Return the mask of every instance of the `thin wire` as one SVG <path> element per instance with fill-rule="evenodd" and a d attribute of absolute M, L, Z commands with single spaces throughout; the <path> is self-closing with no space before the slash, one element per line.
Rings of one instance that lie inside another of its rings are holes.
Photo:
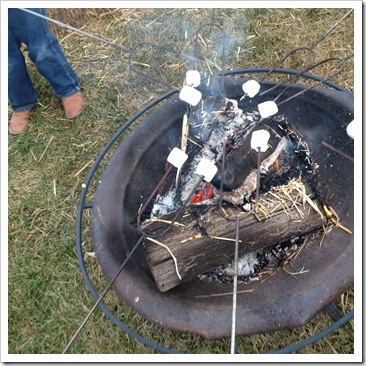
<path fill-rule="evenodd" d="M 222 205 L 223 184 L 223 181 L 226 158 L 226 146 L 227 140 L 223 145 L 222 158 L 222 162 L 220 171 L 221 175 L 219 193 L 219 200 L 218 204 L 219 208 L 219 212 L 223 218 L 224 217 L 226 220 L 230 221 L 234 221 L 237 219 L 235 218 L 231 218 L 227 216 L 224 212 Z"/>
<path fill-rule="evenodd" d="M 260 83 L 264 81 L 271 73 L 289 57 L 296 52 L 300 50 L 305 50 L 312 51 L 315 56 L 316 56 L 314 49 L 322 40 L 324 40 L 341 22 L 354 10 L 352 9 L 349 11 L 340 19 L 326 32 L 310 47 L 302 47 L 296 48 L 284 56 L 274 67 L 269 70 L 259 82 Z M 314 64 L 315 60 L 314 56 L 313 57 L 313 61 L 303 70 L 301 74 L 304 73 Z M 259 95 L 263 95 L 263 92 L 262 94 Z"/>
<path fill-rule="evenodd" d="M 321 144 L 334 152 L 335 152 L 347 159 L 351 161 L 352 162 L 354 162 L 354 158 L 340 150 L 329 144 L 323 141 L 321 141 Z"/>
<path fill-rule="evenodd" d="M 236 334 L 236 330 L 237 296 L 238 274 L 238 258 L 239 236 L 239 218 L 237 215 L 236 220 L 236 227 L 235 244 L 234 267 L 233 291 L 233 295 L 232 318 L 231 341 L 231 351 L 230 349 L 231 354 L 235 354 L 236 352 L 235 338 Z"/>
<path fill-rule="evenodd" d="M 353 10 L 354 9 L 351 9 L 340 19 L 324 34 L 309 48 L 315 48 L 324 38 L 340 24 Z"/>
<path fill-rule="evenodd" d="M 167 177 L 171 171 L 173 167 L 174 166 L 170 164 L 169 168 L 167 170 L 155 188 L 150 195 L 145 203 L 141 208 L 138 213 L 137 220 L 137 227 L 140 232 L 142 232 L 140 225 L 141 217 L 143 213 L 151 201 L 158 192 L 160 188 L 161 188 Z"/>
<path fill-rule="evenodd" d="M 299 78 L 306 73 L 311 70 L 327 62 L 336 60 L 341 61 L 342 61 L 342 64 L 340 68 L 337 73 L 332 75 L 328 76 L 328 78 L 320 80 L 319 83 L 321 83 L 334 77 L 338 74 L 343 71 L 345 65 L 344 62 L 350 58 L 354 56 L 353 55 L 352 53 L 344 58 L 336 57 L 325 59 L 315 64 L 313 64 L 304 69 L 283 82 L 279 83 L 272 87 L 264 91 L 259 95 L 262 96 L 274 90 L 275 89 L 284 85 Z M 291 85 L 289 85 L 273 100 L 275 101 L 277 100 L 279 96 L 283 94 Z"/>
<path fill-rule="evenodd" d="M 295 53 L 301 50 L 305 50 L 311 52 L 313 56 L 311 63 L 307 66 L 307 68 L 309 67 L 314 64 L 316 58 L 316 54 L 314 50 L 308 47 L 299 47 L 292 50 L 288 53 L 269 70 L 259 81 L 259 83 L 261 83 L 279 66 L 288 58 Z M 304 69 L 305 71 L 306 69 L 306 68 Z M 261 96 L 263 94 L 262 92 Z"/>
<path fill-rule="evenodd" d="M 143 234 L 136 243 L 124 261 L 121 265 L 115 276 L 109 283 L 91 309 L 77 330 L 74 334 L 65 348 L 62 354 L 66 353 L 89 319 L 94 312 L 97 307 L 101 302 L 116 280 L 121 273 L 124 268 L 141 243 L 143 240 L 145 236 Z"/>
<path fill-rule="evenodd" d="M 342 63 L 339 69 L 334 73 L 322 80 L 317 82 L 316 83 L 301 91 L 284 100 L 279 103 L 277 103 L 277 107 L 278 106 L 289 101 L 302 94 L 312 89 L 318 85 L 323 83 L 333 78 L 339 74 L 344 70 L 345 66 L 345 59 L 341 58 L 330 58 L 322 61 L 312 67 L 312 69 L 326 62 L 328 62 L 334 60 L 338 60 L 342 62 Z M 289 85 L 278 95 L 277 96 L 274 100 L 275 101 L 291 86 Z"/>
<path fill-rule="evenodd" d="M 234 267 L 233 290 L 232 313 L 231 336 L 231 340 L 230 353 L 235 355 L 236 351 L 236 341 L 235 343 L 236 335 L 236 328 L 237 306 L 237 298 L 238 264 L 238 260 L 239 238 L 239 217 L 237 216 L 233 219 L 224 214 L 222 206 L 223 180 L 225 166 L 226 156 L 226 145 L 227 141 L 225 141 L 223 145 L 222 157 L 221 172 L 220 188 L 219 193 L 219 213 L 228 221 L 235 221 L 235 239 L 234 262 Z"/>
<path fill-rule="evenodd" d="M 167 86 L 175 90 L 180 90 L 180 89 L 158 78 L 149 75 L 138 70 L 133 66 L 132 57 L 137 48 L 147 44 L 151 46 L 176 55 L 178 57 L 180 57 L 197 62 L 205 62 L 204 60 L 196 59 L 194 57 L 182 53 L 161 45 L 151 42 L 144 41 L 136 45 L 131 49 L 121 46 L 115 43 L 101 38 L 66 24 L 30 10 L 25 8 L 18 8 L 18 9 L 49 21 L 56 24 L 60 26 L 81 34 L 93 39 L 114 47 L 123 51 L 124 52 L 129 53 L 128 63 L 129 65 L 129 70 L 143 77 L 165 86 Z"/>
<path fill-rule="evenodd" d="M 18 8 L 18 9 L 49 21 L 56 24 L 60 26 L 81 34 L 93 39 L 114 47 L 119 49 L 125 52 L 129 53 L 130 51 L 128 48 L 121 46 L 113 42 L 103 39 L 99 37 L 83 31 L 61 22 L 48 17 L 30 10 L 25 8 Z"/>
<path fill-rule="evenodd" d="M 255 204 L 252 211 L 256 211 L 258 206 L 259 198 L 260 173 L 261 157 L 261 149 L 262 148 L 258 147 L 257 162 L 257 168 L 256 185 L 256 195 Z"/>
<path fill-rule="evenodd" d="M 169 48 L 165 46 L 159 45 L 159 44 L 147 41 L 143 41 L 134 46 L 131 50 L 128 58 L 129 70 L 141 76 L 151 80 L 155 82 L 173 88 L 171 89 L 180 90 L 180 88 L 173 86 L 169 83 L 162 80 L 160 78 L 154 77 L 136 69 L 133 65 L 132 57 L 133 57 L 137 49 L 145 45 L 151 46 L 151 47 L 159 49 L 163 51 L 171 53 L 178 57 L 186 58 L 186 59 L 195 61 L 195 62 L 199 61 L 202 62 L 201 60 L 197 60 L 196 58 L 182 53 Z"/>

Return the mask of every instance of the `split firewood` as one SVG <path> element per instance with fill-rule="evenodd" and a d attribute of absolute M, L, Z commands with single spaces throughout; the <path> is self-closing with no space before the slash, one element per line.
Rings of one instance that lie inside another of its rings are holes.
<path fill-rule="evenodd" d="M 157 286 L 162 291 L 166 291 L 192 279 L 199 274 L 226 263 L 233 259 L 234 253 L 235 223 L 226 219 L 219 211 L 217 206 L 199 205 L 191 205 L 177 220 L 180 226 L 172 226 L 170 231 L 158 238 L 159 246 L 148 240 L 144 244 L 146 258 Z M 244 212 L 241 208 L 230 205 L 225 206 L 225 212 L 228 217 L 239 217 L 240 221 L 239 240 L 239 256 L 245 255 L 250 252 L 255 252 L 271 245 L 290 238 L 317 230 L 326 224 L 326 219 L 319 209 L 314 209 L 320 207 L 316 200 L 310 198 L 312 193 L 308 191 L 304 200 L 304 189 L 288 189 L 282 193 L 277 186 L 275 191 L 270 191 L 260 197 L 257 213 Z M 144 223 L 143 228 L 144 232 L 153 236 L 166 228 L 166 222 L 152 220 Z M 168 222 L 175 216 L 174 212 L 159 218 Z"/>

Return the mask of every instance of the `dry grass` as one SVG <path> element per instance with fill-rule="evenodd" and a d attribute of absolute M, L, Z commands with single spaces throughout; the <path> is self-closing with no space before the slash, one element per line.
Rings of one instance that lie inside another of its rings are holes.
<path fill-rule="evenodd" d="M 29 130 L 23 136 L 9 139 L 9 353 L 17 354 L 60 353 L 93 304 L 79 271 L 75 249 L 75 221 L 81 186 L 87 175 L 92 161 L 122 124 L 145 104 L 169 89 L 148 81 L 128 71 L 128 55 L 122 51 L 68 31 L 53 26 L 64 50 L 80 79 L 87 105 L 81 117 L 72 123 L 64 118 L 61 105 L 48 84 L 30 64 L 30 71 L 39 95 L 39 102 L 33 113 Z M 344 9 L 217 9 L 215 18 L 228 32 L 226 69 L 273 66 L 286 52 L 300 45 L 310 45 L 345 13 Z M 128 48 L 145 41 L 157 42 L 191 55 L 194 43 L 193 34 L 198 25 L 210 20 L 211 9 L 50 9 L 48 15 Z M 132 329 L 155 342 L 189 353 L 228 353 L 229 341 L 209 341 L 195 335 L 162 330 L 131 310 L 111 291 L 104 300 L 107 306 Z M 98 309 L 69 351 L 73 353 L 132 353 L 157 353 L 127 336 L 116 327 Z M 237 350 L 241 353 L 263 353 L 291 344 L 314 334 L 333 322 L 326 313 L 322 313 L 299 329 L 239 338 Z M 189 62 L 155 50 L 148 53 L 142 47 L 136 54 L 137 67 L 176 86 L 182 85 Z M 351 15 L 325 40 L 316 49 L 319 59 L 332 56 L 345 56 L 353 51 L 353 15 Z M 330 353 L 353 354 L 353 320 L 321 341 L 302 349 L 298 353 Z M 217 31 L 207 28 L 201 35 L 199 46 L 207 50 L 207 62 L 199 65 L 203 74 L 217 71 L 220 61 L 220 49 L 217 45 Z M 89 275 L 100 293 L 107 283 L 95 258 L 89 256 L 87 260 Z M 344 72 L 333 81 L 353 91 L 353 60 L 349 59 Z M 86 252 L 93 252 L 90 224 L 90 211 L 85 211 L 83 228 L 84 248 Z M 353 308 L 353 289 L 336 301 L 343 314 Z M 306 61 L 300 56 L 285 63 L 286 68 L 302 68 Z M 87 199 L 92 200 L 105 161 L 98 172 Z M 326 64 L 315 73 L 321 75 L 329 74 L 333 66 Z M 112 150 L 104 161 L 111 157 Z"/>

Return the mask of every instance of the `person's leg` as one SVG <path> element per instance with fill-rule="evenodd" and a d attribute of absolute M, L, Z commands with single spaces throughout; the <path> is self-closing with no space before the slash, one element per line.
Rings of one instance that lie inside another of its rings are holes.
<path fill-rule="evenodd" d="M 37 96 L 27 70 L 24 56 L 20 50 L 21 42 L 14 34 L 10 28 L 8 31 L 8 91 L 10 104 L 13 110 L 18 112 L 29 110 L 33 108 L 37 101 Z"/>
<path fill-rule="evenodd" d="M 37 96 L 27 70 L 24 56 L 20 50 L 21 42 L 19 38 L 15 36 L 9 26 L 8 35 L 8 95 L 11 108 L 12 106 L 13 112 L 10 120 L 9 131 L 12 134 L 19 134 L 25 131 L 29 122 L 30 110 L 33 108 L 37 101 Z"/>
<path fill-rule="evenodd" d="M 60 98 L 71 96 L 80 90 L 80 85 L 77 77 L 61 49 L 57 38 L 50 30 L 47 21 L 41 18 L 31 14 L 17 10 L 23 20 L 21 39 L 28 46 L 29 56 L 37 68 L 41 75 L 47 79 L 53 88 L 57 96 Z M 29 9 L 46 16 L 46 9 L 40 8 Z"/>
<path fill-rule="evenodd" d="M 76 75 L 61 49 L 58 41 L 54 34 L 50 31 L 47 21 L 41 18 L 18 9 L 13 9 L 18 23 L 17 33 L 22 42 L 28 46 L 29 57 L 35 65 L 42 76 L 46 78 L 53 88 L 57 96 L 62 99 L 67 118 L 74 118 L 80 113 L 83 107 L 84 103 L 80 90 L 80 85 Z M 46 9 L 40 8 L 29 9 L 46 16 Z"/>

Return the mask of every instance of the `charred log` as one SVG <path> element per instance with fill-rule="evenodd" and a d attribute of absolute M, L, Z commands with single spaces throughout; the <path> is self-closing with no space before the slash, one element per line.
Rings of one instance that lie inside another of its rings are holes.
<path fill-rule="evenodd" d="M 317 201 L 311 199 L 308 192 L 296 188 L 283 194 L 278 191 L 271 191 L 261 197 L 256 214 L 249 213 L 231 205 L 226 206 L 223 216 L 216 206 L 201 205 L 197 206 L 190 206 L 181 216 L 176 224 L 168 233 L 153 241 L 146 240 L 144 245 L 146 257 L 157 286 L 162 291 L 167 291 L 193 278 L 199 274 L 232 260 L 234 253 L 235 223 L 228 221 L 224 216 L 233 217 L 237 216 L 240 218 L 239 251 L 240 256 L 250 252 L 254 252 L 286 239 L 314 231 L 322 227 L 326 223 L 326 219 L 318 209 Z M 145 233 L 155 234 L 162 230 L 175 215 L 174 212 L 158 219 L 146 222 L 143 227 Z"/>

